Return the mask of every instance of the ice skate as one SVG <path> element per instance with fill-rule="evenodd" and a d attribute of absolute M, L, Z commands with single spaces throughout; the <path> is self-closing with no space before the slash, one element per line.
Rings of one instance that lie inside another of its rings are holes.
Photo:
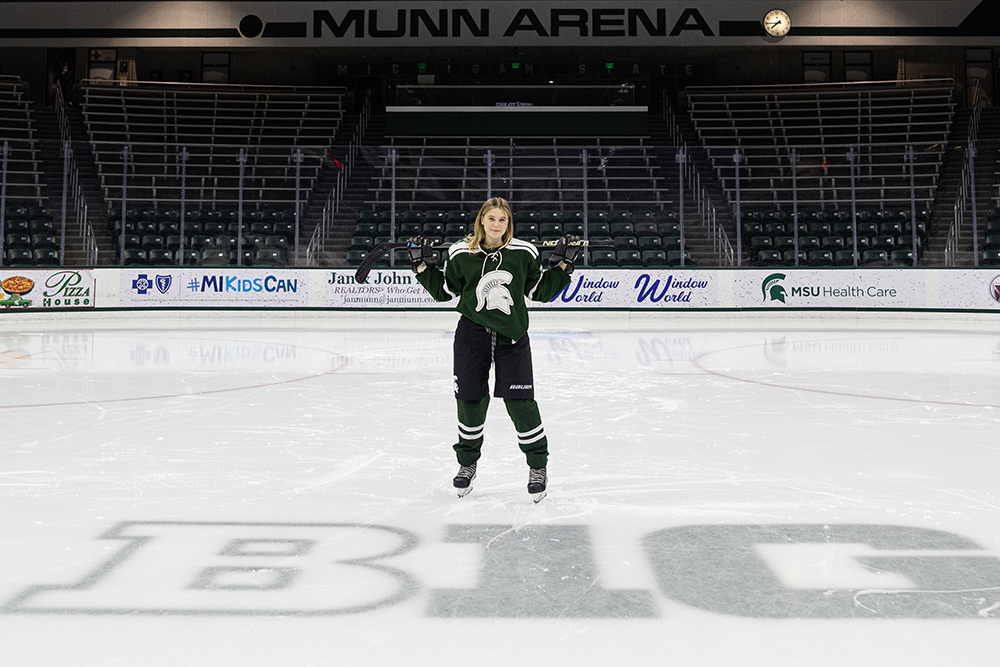
<path fill-rule="evenodd" d="M 453 485 L 457 492 L 458 497 L 463 497 L 469 494 L 473 489 L 472 482 L 475 478 L 476 474 L 476 462 L 468 466 L 461 466 L 453 481 Z"/>
<path fill-rule="evenodd" d="M 546 468 L 530 469 L 527 490 L 536 504 L 545 497 L 547 493 L 547 481 Z"/>

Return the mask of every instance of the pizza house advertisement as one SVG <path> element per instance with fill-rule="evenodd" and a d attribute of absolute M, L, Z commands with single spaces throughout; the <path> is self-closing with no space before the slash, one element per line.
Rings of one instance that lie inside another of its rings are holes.
<path fill-rule="evenodd" d="M 95 279 L 92 270 L 41 270 L 17 268 L 9 269 L 0 267 L 0 300 L 1 312 L 33 310 L 80 309 L 95 308 Z"/>

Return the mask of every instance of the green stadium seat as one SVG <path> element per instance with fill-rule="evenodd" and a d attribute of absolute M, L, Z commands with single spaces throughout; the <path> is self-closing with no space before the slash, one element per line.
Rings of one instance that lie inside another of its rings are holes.
<path fill-rule="evenodd" d="M 808 264 L 811 266 L 834 266 L 834 259 L 833 252 L 829 250 L 823 249 L 821 250 L 814 250 L 808 253 Z"/>
<path fill-rule="evenodd" d="M 808 229 L 809 235 L 819 237 L 832 235 L 832 223 L 824 221 L 822 222 L 813 222 L 809 224 Z"/>
<path fill-rule="evenodd" d="M 350 266 L 357 266 L 361 264 L 367 256 L 368 252 L 364 250 L 348 250 L 346 258 L 347 264 Z"/>
<path fill-rule="evenodd" d="M 124 263 L 126 266 L 137 265 L 147 265 L 147 260 L 146 251 L 138 248 L 126 248 L 124 251 Z"/>
<path fill-rule="evenodd" d="M 624 222 L 620 221 L 618 222 L 611 222 L 609 226 L 610 228 L 610 233 L 613 238 L 616 238 L 620 236 L 632 236 L 635 234 L 633 226 L 631 222 Z"/>
<path fill-rule="evenodd" d="M 784 236 L 790 234 L 788 227 L 783 222 L 767 222 L 763 224 L 763 234 L 773 237 Z"/>
<path fill-rule="evenodd" d="M 622 267 L 635 266 L 642 266 L 643 264 L 641 254 L 638 250 L 618 250 L 616 253 L 616 261 L 618 265 Z"/>
<path fill-rule="evenodd" d="M 609 224 L 601 220 L 592 221 L 588 221 L 587 226 L 590 237 L 601 236 L 606 236 L 610 237 L 611 233 Z"/>
<path fill-rule="evenodd" d="M 142 235 L 141 242 L 142 248 L 148 251 L 152 249 L 162 249 L 166 248 L 166 241 L 164 236 L 153 234 Z"/>
<path fill-rule="evenodd" d="M 146 251 L 148 263 L 154 266 L 159 266 L 170 265 L 174 263 L 174 256 L 172 252 L 164 248 L 154 248 Z"/>
<path fill-rule="evenodd" d="M 887 250 L 870 249 L 862 252 L 860 264 L 867 266 L 884 266 L 889 264 L 889 256 Z"/>
<path fill-rule="evenodd" d="M 852 250 L 834 251 L 834 264 L 837 266 L 854 266 L 854 254 Z"/>
<path fill-rule="evenodd" d="M 617 266 L 617 262 L 615 252 L 611 250 L 596 249 L 590 251 L 590 265 L 597 267 L 602 266 Z"/>
<path fill-rule="evenodd" d="M 825 236 L 820 239 L 822 249 L 834 252 L 845 249 L 846 245 L 843 237 L 836 235 L 828 235 L 830 236 Z"/>
<path fill-rule="evenodd" d="M 540 222 L 538 226 L 540 236 L 545 237 L 560 237 L 563 233 L 563 227 L 561 222 Z"/>
<path fill-rule="evenodd" d="M 614 248 L 616 251 L 623 250 L 637 250 L 639 249 L 637 237 L 633 236 L 619 236 L 614 238 Z"/>
<path fill-rule="evenodd" d="M 981 266 L 1000 267 L 1000 248 L 995 249 L 987 249 L 982 252 L 981 259 Z"/>
<path fill-rule="evenodd" d="M 199 258 L 199 264 L 202 266 L 229 266 L 229 249 L 207 248 L 201 251 Z"/>
<path fill-rule="evenodd" d="M 643 250 L 641 254 L 643 265 L 650 267 L 666 267 L 667 265 L 666 253 L 662 250 Z"/>
<path fill-rule="evenodd" d="M 32 246 L 31 238 L 29 234 L 20 232 L 16 233 L 6 234 L 6 248 L 25 248 L 30 249 Z"/>
<path fill-rule="evenodd" d="M 60 258 L 58 250 L 51 248 L 40 248 L 32 251 L 32 259 L 34 264 L 41 266 L 56 266 L 60 265 Z"/>
<path fill-rule="evenodd" d="M 637 237 L 638 242 L 638 246 L 641 251 L 652 250 L 663 250 L 663 242 L 661 237 L 657 235 L 646 235 Z"/>
<path fill-rule="evenodd" d="M 6 251 L 5 258 L 7 265 L 12 266 L 31 266 L 35 264 L 33 252 L 30 248 L 22 247 L 17 248 L 11 248 Z"/>
<path fill-rule="evenodd" d="M 44 248 L 56 248 L 58 245 L 55 235 L 51 233 L 37 233 L 32 235 L 31 236 L 31 245 L 33 249 Z"/>
<path fill-rule="evenodd" d="M 772 248 L 778 251 L 782 252 L 795 249 L 795 241 L 793 236 L 777 236 L 773 238 Z"/>
<path fill-rule="evenodd" d="M 805 250 L 799 250 L 797 254 L 794 250 L 787 250 L 781 253 L 782 257 L 782 264 L 786 266 L 796 266 L 796 253 L 798 256 L 798 266 L 805 266 L 808 262 L 808 252 Z"/>
<path fill-rule="evenodd" d="M 905 248 L 898 248 L 890 252 L 890 259 L 892 264 L 904 266 L 912 266 L 914 262 L 914 255 L 911 247 Z"/>
<path fill-rule="evenodd" d="M 688 266 L 693 266 L 690 256 L 688 251 L 673 250 L 666 253 L 668 266 L 680 266 L 683 260 L 683 265 Z"/>

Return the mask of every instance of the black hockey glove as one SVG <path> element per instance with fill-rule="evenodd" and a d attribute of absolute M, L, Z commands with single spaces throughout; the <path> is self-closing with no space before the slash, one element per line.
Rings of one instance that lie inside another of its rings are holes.
<path fill-rule="evenodd" d="M 574 260 L 578 253 L 581 246 L 579 237 L 574 235 L 564 235 L 558 241 L 549 257 L 550 266 L 554 267 L 564 262 L 565 264 L 565 271 L 568 275 L 574 271 Z"/>
<path fill-rule="evenodd" d="M 429 268 L 437 265 L 437 254 L 430 239 L 420 236 L 415 236 L 407 240 L 407 245 L 413 271 L 419 273 L 420 265 L 422 264 Z"/>

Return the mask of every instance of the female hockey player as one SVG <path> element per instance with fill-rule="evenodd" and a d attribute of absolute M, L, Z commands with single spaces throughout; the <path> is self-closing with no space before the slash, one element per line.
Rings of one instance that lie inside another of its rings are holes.
<path fill-rule="evenodd" d="M 569 284 L 579 246 L 577 238 L 563 235 L 549 257 L 549 269 L 543 271 L 536 246 L 513 238 L 513 220 L 509 204 L 499 197 L 486 200 L 476 218 L 473 234 L 448 248 L 443 273 L 437 266 L 437 256 L 430 240 L 419 236 L 409 240 L 412 267 L 419 281 L 437 302 L 458 298 L 457 309 L 461 315 L 454 338 L 454 384 L 458 418 L 458 441 L 454 446 L 460 468 L 452 483 L 461 497 L 471 492 L 481 452 L 487 410 L 490 399 L 488 381 L 491 365 L 495 366 L 494 397 L 502 398 L 517 431 L 518 442 L 530 468 L 527 488 L 536 503 L 546 495 L 547 440 L 534 394 L 526 299 L 548 302 Z"/>

